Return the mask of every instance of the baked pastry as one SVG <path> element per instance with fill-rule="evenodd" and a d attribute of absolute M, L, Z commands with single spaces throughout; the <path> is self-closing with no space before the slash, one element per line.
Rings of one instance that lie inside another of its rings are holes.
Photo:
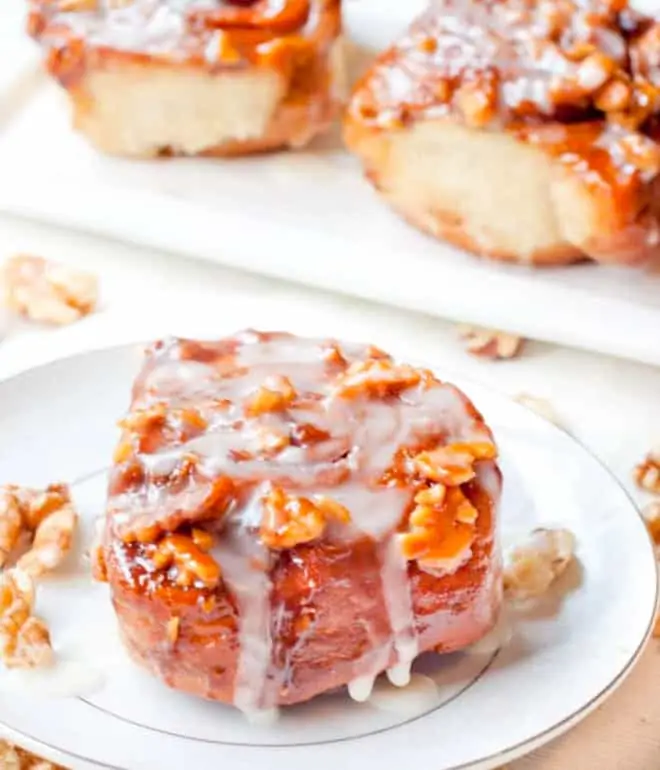
<path fill-rule="evenodd" d="M 424 650 L 454 651 L 476 641 L 493 627 L 501 602 L 501 563 L 495 535 L 501 484 L 492 435 L 473 406 L 455 387 L 438 381 L 430 372 L 399 364 L 375 348 L 296 338 L 286 334 L 247 332 L 218 342 L 168 341 L 154 344 L 138 377 L 111 474 L 105 530 L 97 556 L 97 575 L 109 581 L 123 639 L 132 657 L 174 688 L 231 703 L 248 713 L 303 701 L 346 684 L 357 699 L 367 698 L 375 677 L 387 669 L 394 684 L 406 684 L 413 659 Z"/>
<path fill-rule="evenodd" d="M 330 124 L 338 109 L 342 85 L 340 0 L 102 0 L 30 0 L 29 31 L 45 49 L 47 70 L 67 89 L 73 105 L 74 124 L 99 150 L 132 157 L 177 154 L 233 155 L 303 145 Z"/>
<path fill-rule="evenodd" d="M 658 222 L 660 150 L 656 141 L 660 78 L 660 24 L 628 9 L 626 0 L 436 0 L 397 43 L 379 56 L 356 88 L 346 117 L 345 136 L 348 147 L 362 159 L 368 178 L 390 204 L 415 226 L 479 255 L 516 262 L 559 265 L 587 258 L 608 263 L 638 263 L 657 253 L 660 234 Z"/>

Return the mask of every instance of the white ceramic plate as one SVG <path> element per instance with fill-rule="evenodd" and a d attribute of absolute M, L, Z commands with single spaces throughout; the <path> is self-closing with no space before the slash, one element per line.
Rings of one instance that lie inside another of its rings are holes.
<path fill-rule="evenodd" d="M 1 0 L 0 15 L 0 210 L 259 273 L 439 316 L 514 331 L 529 337 L 574 346 L 660 365 L 657 331 L 660 321 L 660 269 L 649 271 L 581 265 L 549 270 L 534 270 L 484 261 L 426 237 L 405 224 L 382 203 L 364 179 L 359 164 L 344 151 L 336 136 L 325 137 L 304 151 L 224 161 L 186 159 L 149 163 L 100 156 L 71 128 L 67 100 L 54 83 L 40 73 L 38 52 L 23 32 L 24 0 Z M 425 5 L 427 0 L 345 0 L 344 13 L 348 35 L 364 47 L 383 48 Z"/>
<path fill-rule="evenodd" d="M 493 768 L 544 743 L 574 725 L 618 686 L 639 656 L 653 621 L 657 589 L 655 560 L 645 529 L 630 499 L 606 469 L 571 437 L 524 409 L 479 386 L 461 382 L 495 430 L 502 451 L 505 492 L 502 513 L 505 543 L 539 525 L 569 526 L 578 537 L 581 568 L 566 576 L 556 595 L 530 613 L 513 618 L 513 639 L 500 647 L 492 641 L 469 652 L 443 657 L 432 655 L 417 662 L 413 688 L 400 691 L 380 682 L 374 703 L 354 704 L 343 694 L 328 695 L 286 711 L 276 726 L 251 726 L 234 709 L 174 693 L 130 664 L 120 647 L 105 586 L 91 586 L 81 558 L 73 559 L 69 573 L 48 580 L 41 593 L 38 611 L 49 621 L 61 663 L 48 678 L 0 673 L 0 729 L 32 750 L 74 769 L 179 770 L 183 767 L 286 770 L 386 770 L 408 766 L 448 770 Z M 131 381 L 140 362 L 141 346 L 124 346 L 61 360 L 26 372 L 0 384 L 0 481 L 38 485 L 58 480 L 70 481 L 83 518 L 83 542 L 89 542 L 96 517 L 104 510 L 105 472 L 115 439 L 114 421 L 126 408 Z"/>

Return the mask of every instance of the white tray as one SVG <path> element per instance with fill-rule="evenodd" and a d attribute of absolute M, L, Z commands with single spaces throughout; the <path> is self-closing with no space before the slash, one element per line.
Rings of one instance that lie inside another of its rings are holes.
<path fill-rule="evenodd" d="M 379 202 L 352 159 L 341 148 L 337 138 L 327 138 L 308 151 L 232 161 L 182 160 L 131 162 L 99 156 L 70 130 L 65 99 L 56 86 L 41 74 L 36 53 L 22 35 L 21 0 L 2 0 L 0 15 L 0 210 L 201 258 L 260 273 L 441 316 L 508 329 L 533 337 L 660 365 L 660 273 L 586 266 L 541 271 L 488 263 L 432 241 L 408 227 Z M 384 0 L 346 0 L 348 32 L 360 43 L 384 45 L 424 2 L 417 0 L 404 3 Z"/>

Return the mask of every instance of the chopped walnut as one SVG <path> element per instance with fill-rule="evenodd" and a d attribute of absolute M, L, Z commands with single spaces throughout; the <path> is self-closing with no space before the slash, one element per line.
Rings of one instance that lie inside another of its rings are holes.
<path fill-rule="evenodd" d="M 219 584 L 221 577 L 221 570 L 217 562 L 207 551 L 212 546 L 212 542 L 207 539 L 208 534 L 199 530 L 194 530 L 192 537 L 178 534 L 167 535 L 158 543 L 151 559 L 156 569 L 163 570 L 174 567 L 176 571 L 175 583 L 185 587 L 193 586 L 197 581 L 209 588 L 214 588 Z"/>
<path fill-rule="evenodd" d="M 19 559 L 17 566 L 33 577 L 37 577 L 54 570 L 62 564 L 71 549 L 78 521 L 78 517 L 72 505 L 68 503 L 58 510 L 48 515 L 36 529 L 31 549 Z"/>
<path fill-rule="evenodd" d="M 560 419 L 552 404 L 548 400 L 524 393 L 522 393 L 514 397 L 514 401 L 524 406 L 558 427 L 563 427 Z"/>
<path fill-rule="evenodd" d="M 10 569 L 0 574 L 0 658 L 7 668 L 32 668 L 50 666 L 54 660 L 48 629 L 43 621 L 33 616 L 35 596 L 35 586 L 29 575 L 17 569 Z"/>
<path fill-rule="evenodd" d="M 441 493 L 436 486 L 417 494 L 415 498 L 417 504 L 409 516 L 407 531 L 398 536 L 403 555 L 408 561 L 416 560 L 422 569 L 433 572 L 451 572 L 461 566 L 471 555 L 471 547 L 475 534 L 474 525 L 478 517 L 478 512 L 459 487 L 448 487 Z"/>
<path fill-rule="evenodd" d="M 545 593 L 555 581 L 563 574 L 574 559 L 575 537 L 570 531 L 563 529 L 536 529 L 527 541 L 513 549 L 504 571 L 504 588 L 507 595 L 515 599 L 526 599 L 538 597 Z"/>
<path fill-rule="evenodd" d="M 396 395 L 408 388 L 416 386 L 423 380 L 427 382 L 433 377 L 430 373 L 408 365 L 396 364 L 386 358 L 372 358 L 365 361 L 355 362 L 335 380 L 334 393 L 340 397 L 349 399 L 365 396 L 371 398 L 383 398 Z"/>
<path fill-rule="evenodd" d="M 496 448 L 493 444 L 485 442 L 477 442 L 473 443 L 457 443 L 431 450 L 421 452 L 411 459 L 414 470 L 427 479 L 451 486 L 458 486 L 471 480 L 475 475 L 474 462 L 481 460 L 493 460 L 497 454 Z"/>
<path fill-rule="evenodd" d="M 520 353 L 525 342 L 523 338 L 506 332 L 467 325 L 459 325 L 458 330 L 460 338 L 464 340 L 467 352 L 473 355 L 493 360 L 501 360 L 514 358 Z"/>
<path fill-rule="evenodd" d="M 62 562 L 71 549 L 78 518 L 70 498 L 67 487 L 63 485 L 51 485 L 44 491 L 8 485 L 0 488 L 0 567 L 5 565 L 24 534 L 32 537 L 31 549 L 19 559 L 18 564 L 21 570 L 35 577 L 57 568 Z"/>
<path fill-rule="evenodd" d="M 297 394 L 290 380 L 283 376 L 270 376 L 260 388 L 251 396 L 247 399 L 244 407 L 246 415 L 250 417 L 255 417 L 263 413 L 283 411 L 289 407 L 295 399 Z"/>
<path fill-rule="evenodd" d="M 279 549 L 292 548 L 297 545 L 315 540 L 321 537 L 330 521 L 345 523 L 350 522 L 350 512 L 342 505 L 333 499 L 321 496 L 311 499 L 288 494 L 281 487 L 273 487 L 263 499 L 263 513 L 260 531 L 261 541 L 270 548 Z"/>
<path fill-rule="evenodd" d="M 646 457 L 644 461 L 637 465 L 634 471 L 634 478 L 639 487 L 654 494 L 660 494 L 660 450 L 652 450 Z"/>
<path fill-rule="evenodd" d="M 60 325 L 71 323 L 92 312 L 97 302 L 98 292 L 97 280 L 91 274 L 58 264 L 49 262 L 43 258 L 26 255 L 18 255 L 7 260 L 0 272 L 0 281 L 4 286 L 4 302 L 8 307 L 32 320 Z"/>
<path fill-rule="evenodd" d="M 642 515 L 646 524 L 647 529 L 655 546 L 660 548 L 660 502 L 654 501 L 645 507 L 642 511 Z"/>

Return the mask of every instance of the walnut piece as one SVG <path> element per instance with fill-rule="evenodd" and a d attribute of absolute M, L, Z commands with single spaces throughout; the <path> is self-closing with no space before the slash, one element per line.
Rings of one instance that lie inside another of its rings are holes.
<path fill-rule="evenodd" d="M 5 304 L 12 310 L 34 321 L 62 325 L 71 323 L 92 312 L 96 305 L 98 297 L 98 288 L 97 279 L 91 274 L 66 266 L 48 261 L 40 257 L 25 255 L 18 255 L 7 260 L 0 271 L 0 282 L 3 286 Z"/>
<path fill-rule="evenodd" d="M 458 330 L 459 337 L 465 341 L 465 349 L 472 355 L 492 360 L 502 360 L 514 358 L 521 352 L 525 341 L 522 337 L 502 331 L 467 325 L 459 325 Z"/>
<path fill-rule="evenodd" d="M 428 451 L 423 451 L 412 458 L 412 465 L 415 471 L 428 480 L 440 482 L 449 486 L 458 486 L 471 480 L 475 475 L 474 462 L 481 460 L 492 460 L 498 455 L 495 445 L 485 442 L 476 442 L 474 443 L 456 443 Z"/>
<path fill-rule="evenodd" d="M 322 536 L 328 523 L 334 521 L 347 524 L 350 520 L 350 513 L 342 504 L 328 497 L 318 496 L 313 499 L 288 494 L 281 487 L 273 486 L 263 499 L 263 512 L 260 533 L 261 540 L 267 547 L 278 550 L 292 548 L 297 545 L 315 540 Z"/>
<path fill-rule="evenodd" d="M 417 493 L 415 497 L 416 506 L 409 516 L 407 531 L 398 536 L 401 550 L 405 558 L 410 561 L 416 560 L 421 569 L 434 573 L 453 572 L 471 557 L 471 546 L 475 536 L 474 525 L 478 517 L 478 511 L 465 496 L 459 487 L 443 487 L 440 483 Z"/>
<path fill-rule="evenodd" d="M 65 485 L 57 484 L 42 490 L 38 490 L 10 485 L 0 486 L 0 568 L 6 564 L 24 535 L 32 538 L 30 550 L 18 560 L 19 569 L 33 577 L 38 577 L 59 567 L 71 549 L 78 521 L 78 517 L 70 497 L 68 489 Z"/>
<path fill-rule="evenodd" d="M 365 361 L 359 361 L 350 365 L 347 370 L 338 376 L 333 387 L 334 394 L 342 398 L 351 399 L 360 397 L 375 398 L 384 398 L 396 395 L 409 388 L 417 385 L 422 381 L 427 382 L 433 379 L 433 375 L 428 372 L 403 364 L 396 364 L 386 358 L 372 358 Z"/>
<path fill-rule="evenodd" d="M 660 450 L 652 450 L 641 463 L 637 465 L 633 473 L 634 479 L 639 487 L 648 492 L 655 494 L 660 494 Z"/>
<path fill-rule="evenodd" d="M 0 573 L 0 659 L 7 668 L 30 668 L 45 667 L 51 665 L 54 659 L 48 629 L 43 621 L 33 616 L 35 597 L 35 586 L 29 575 L 17 569 L 11 569 Z"/>
<path fill-rule="evenodd" d="M 573 533 L 565 529 L 538 529 L 533 531 L 527 541 L 513 548 L 504 570 L 504 589 L 507 596 L 513 599 L 529 599 L 538 597 L 545 593 L 551 586 L 566 570 L 573 560 L 576 543 Z"/>
<path fill-rule="evenodd" d="M 212 536 L 201 530 L 194 530 L 191 537 L 179 534 L 166 535 L 157 545 L 151 559 L 156 569 L 162 570 L 174 567 L 177 571 L 175 582 L 182 586 L 191 586 L 200 581 L 206 588 L 214 588 L 219 584 L 221 577 L 221 570 L 217 562 L 207 551 L 211 548 L 213 543 Z"/>
<path fill-rule="evenodd" d="M 275 375 L 267 378 L 263 385 L 252 395 L 247 399 L 244 408 L 247 417 L 256 417 L 263 413 L 285 411 L 293 402 L 297 395 L 295 390 L 289 379 L 284 376 Z"/>

